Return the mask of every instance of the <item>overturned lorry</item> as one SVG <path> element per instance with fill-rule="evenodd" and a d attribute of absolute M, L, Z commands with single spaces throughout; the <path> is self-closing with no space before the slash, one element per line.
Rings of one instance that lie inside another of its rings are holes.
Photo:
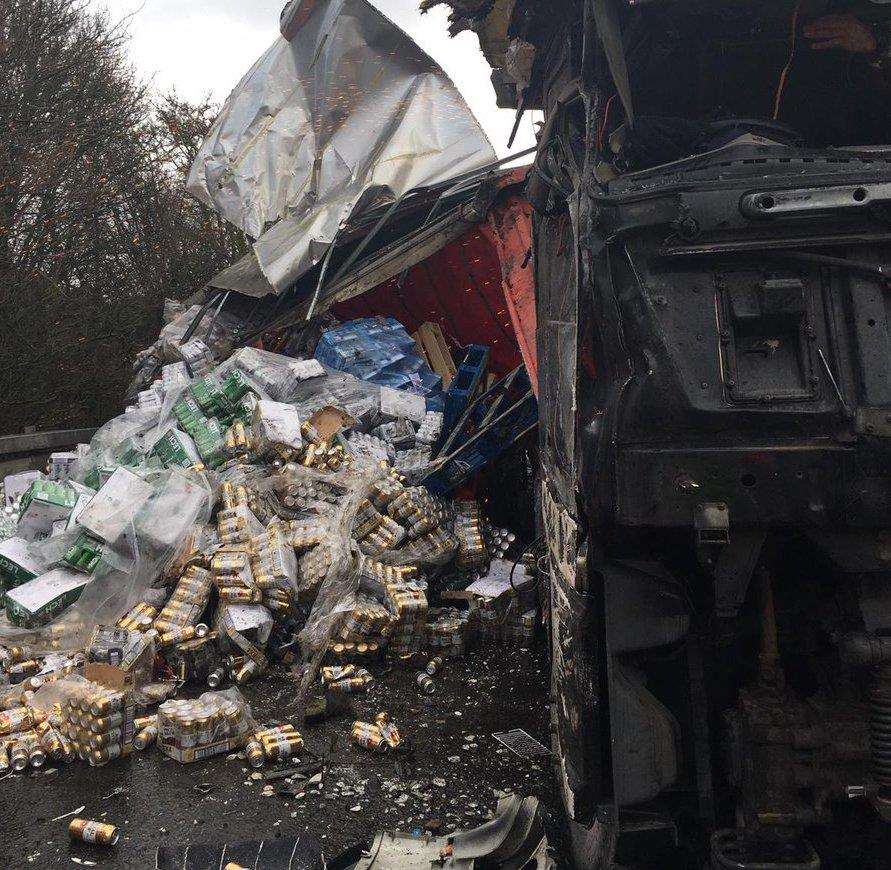
<path fill-rule="evenodd" d="M 881 867 L 891 856 L 891 586 L 889 582 L 889 449 L 888 152 L 887 8 L 880 3 L 642 2 L 615 0 L 553 4 L 452 1 L 451 31 L 474 30 L 480 37 L 501 105 L 545 113 L 527 193 L 534 208 L 533 253 L 537 299 L 542 513 L 550 564 L 554 738 L 577 866 L 711 866 L 717 868 Z"/>

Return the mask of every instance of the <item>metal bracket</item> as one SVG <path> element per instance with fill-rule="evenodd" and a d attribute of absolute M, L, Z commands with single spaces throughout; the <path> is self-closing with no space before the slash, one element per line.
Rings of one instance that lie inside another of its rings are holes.
<path fill-rule="evenodd" d="M 752 529 L 735 529 L 732 543 L 722 550 L 714 569 L 714 589 L 716 614 L 720 617 L 730 618 L 737 615 L 745 599 L 751 578 L 760 556 L 764 541 L 767 533 L 765 529 L 756 528 Z"/>
<path fill-rule="evenodd" d="M 694 527 L 696 531 L 697 545 L 725 545 L 730 543 L 729 526 L 729 511 L 726 504 L 722 502 L 715 503 L 701 503 L 696 506 L 694 513 Z"/>

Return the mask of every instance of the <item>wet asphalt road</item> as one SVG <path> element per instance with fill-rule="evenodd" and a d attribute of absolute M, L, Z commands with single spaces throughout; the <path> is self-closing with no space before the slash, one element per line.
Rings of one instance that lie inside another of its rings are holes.
<path fill-rule="evenodd" d="M 158 845 L 240 841 L 312 833 L 329 859 L 381 829 L 413 830 L 438 819 L 444 831 L 475 826 L 492 814 L 500 790 L 539 796 L 552 819 L 550 839 L 560 850 L 560 811 L 549 759 L 527 760 L 494 742 L 491 733 L 520 726 L 548 746 L 545 649 L 489 646 L 471 652 L 464 659 L 452 660 L 437 678 L 437 692 L 429 697 L 417 691 L 413 670 L 386 670 L 384 662 L 370 668 L 379 679 L 366 693 L 354 696 L 355 718 L 372 721 L 375 713 L 386 709 L 410 744 L 402 751 L 387 755 L 369 754 L 348 742 L 351 716 L 300 729 L 307 745 L 300 762 L 330 754 L 321 787 L 276 781 L 273 793 L 242 760 L 224 756 L 185 766 L 167 758 L 155 748 L 97 769 L 78 762 L 34 775 L 12 775 L 0 780 L 0 868 L 97 866 L 103 868 L 153 868 Z M 293 680 L 281 669 L 244 689 L 258 723 L 297 722 L 298 713 Z M 52 820 L 85 805 L 78 815 L 119 825 L 121 842 L 112 850 L 69 841 L 66 820 Z"/>

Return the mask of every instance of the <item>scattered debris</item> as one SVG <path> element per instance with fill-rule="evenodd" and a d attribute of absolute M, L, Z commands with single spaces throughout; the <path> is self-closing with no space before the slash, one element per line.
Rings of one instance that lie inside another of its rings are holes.
<path fill-rule="evenodd" d="M 82 805 L 74 810 L 65 814 L 60 815 L 51 819 L 52 822 L 56 822 L 70 817 L 75 816 L 81 812 L 85 809 L 85 805 Z"/>
<path fill-rule="evenodd" d="M 532 758 L 550 755 L 550 751 L 542 744 L 533 738 L 524 730 L 518 728 L 505 732 L 493 733 L 493 738 L 507 748 L 524 758 Z"/>

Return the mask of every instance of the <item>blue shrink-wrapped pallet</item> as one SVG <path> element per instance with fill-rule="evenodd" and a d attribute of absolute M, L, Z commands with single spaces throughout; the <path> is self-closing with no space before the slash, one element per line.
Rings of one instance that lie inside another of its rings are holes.
<path fill-rule="evenodd" d="M 417 353 L 417 346 L 402 324 L 390 317 L 378 316 L 350 321 L 323 333 L 316 348 L 315 357 L 320 363 L 334 369 L 349 373 L 363 380 L 384 386 L 404 390 L 428 397 L 437 397 L 442 390 L 442 380 Z"/>

